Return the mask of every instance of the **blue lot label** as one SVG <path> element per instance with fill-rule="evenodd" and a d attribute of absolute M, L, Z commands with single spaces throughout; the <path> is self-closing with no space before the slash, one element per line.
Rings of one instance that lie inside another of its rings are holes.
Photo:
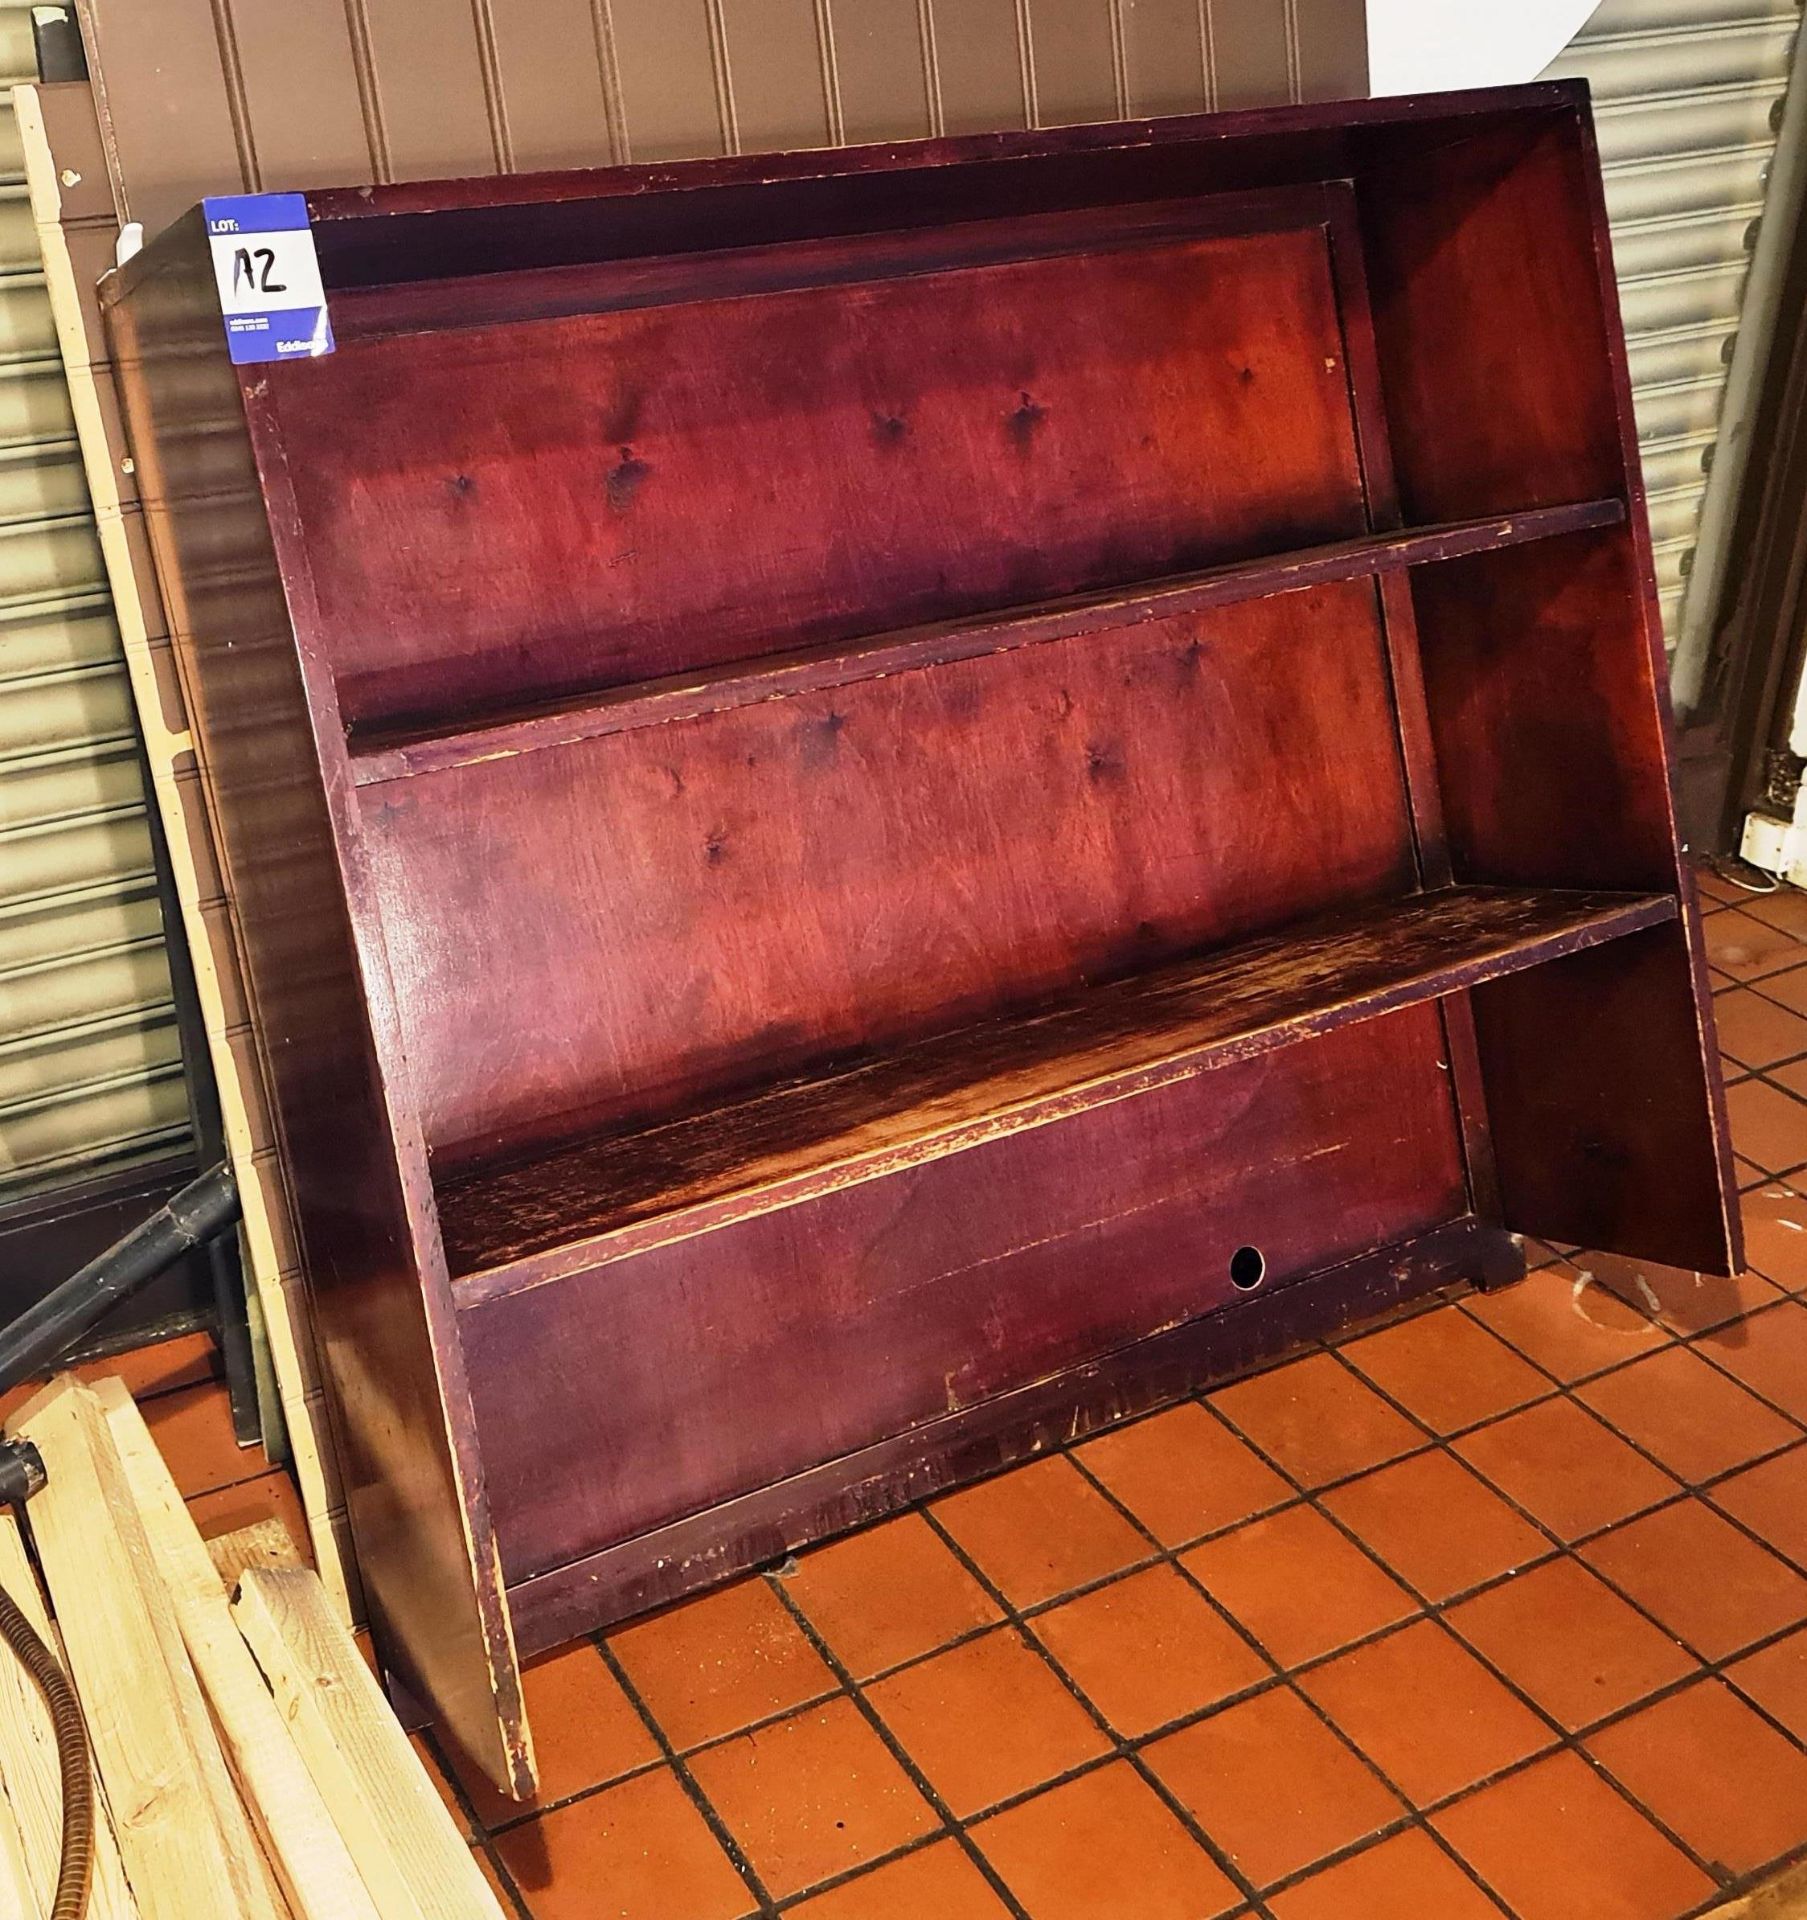
<path fill-rule="evenodd" d="M 209 197 L 202 203 L 231 360 L 239 364 L 314 357 L 334 351 L 334 344 L 304 196 L 298 192 Z"/>

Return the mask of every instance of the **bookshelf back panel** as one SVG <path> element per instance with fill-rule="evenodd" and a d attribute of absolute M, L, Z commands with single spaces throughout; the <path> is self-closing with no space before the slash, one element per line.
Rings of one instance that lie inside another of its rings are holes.
<path fill-rule="evenodd" d="M 515 1582 L 682 1515 L 968 1407 L 1244 1298 L 1229 1275 L 1238 1248 L 1256 1247 L 1265 1263 L 1264 1288 L 1461 1216 L 1468 1202 L 1438 1009 L 1428 1003 L 806 1203 L 459 1313 L 506 1578 Z"/>
<path fill-rule="evenodd" d="M 1413 883 L 1411 840 L 1375 588 L 1359 580 L 806 694 L 618 735 L 474 763 L 362 791 L 365 825 L 410 1067 L 430 1146 L 454 1165 L 609 1124 L 638 1122 L 850 1052 L 961 1023 L 1338 905 L 1404 891 Z"/>
<path fill-rule="evenodd" d="M 749 295 L 364 341 L 284 373 L 280 428 L 347 724 L 466 718 L 509 704 L 1168 573 L 1352 534 L 1365 526 L 1339 315 L 1318 192 L 1284 227 L 1176 237 L 1099 234 L 1051 255 L 1042 225 L 1019 222 L 1041 254 Z"/>

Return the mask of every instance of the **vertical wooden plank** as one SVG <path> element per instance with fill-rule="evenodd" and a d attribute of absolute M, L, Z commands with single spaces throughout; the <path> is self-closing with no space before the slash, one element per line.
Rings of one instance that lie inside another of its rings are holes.
<path fill-rule="evenodd" d="M 364 0 L 373 94 L 380 117 L 390 177 L 400 180 L 498 172 L 502 166 L 471 0 Z"/>
<path fill-rule="evenodd" d="M 620 96 L 624 157 L 636 161 L 716 155 L 728 149 L 717 88 L 709 0 L 608 0 Z"/>
<path fill-rule="evenodd" d="M 79 15 L 90 58 L 96 106 L 121 218 L 143 221 L 148 234 L 156 232 L 204 194 L 236 191 L 256 184 L 251 155 L 242 152 L 232 113 L 225 62 L 209 0 L 174 0 L 152 9 L 140 0 L 79 0 Z"/>
<path fill-rule="evenodd" d="M 930 0 L 942 133 L 953 134 L 1025 127 L 1030 121 L 1015 0 Z"/>
<path fill-rule="evenodd" d="M 1214 109 L 1221 110 L 1285 102 L 1293 97 L 1287 0 L 1207 0 Z"/>
<path fill-rule="evenodd" d="M 833 137 L 823 60 L 813 0 L 720 0 L 727 80 L 740 152 L 775 151 L 830 145 Z"/>
<path fill-rule="evenodd" d="M 489 0 L 510 161 L 516 171 L 606 165 L 619 158 L 610 126 L 603 51 L 598 43 L 599 19 L 589 0 Z"/>
<path fill-rule="evenodd" d="M 1367 50 L 1366 0 L 1301 0 L 1291 9 L 1297 96 L 1303 102 L 1367 97 L 1369 82 Z"/>
<path fill-rule="evenodd" d="M 1047 126 L 1104 121 L 1122 117 L 1112 9 L 1108 0 L 1031 0 L 1028 12 L 1031 92 L 1036 125 Z"/>
<path fill-rule="evenodd" d="M 251 139 L 257 156 L 259 184 L 266 191 L 369 182 L 377 177 L 376 157 L 366 123 L 347 14 L 337 7 L 297 7 L 287 0 L 231 0 L 230 19 Z M 119 84 L 142 84 L 128 74 L 119 74 Z"/>
<path fill-rule="evenodd" d="M 1202 111 L 1209 101 L 1201 0 L 1121 0 L 1120 12 L 1126 113 L 1135 117 Z"/>
<path fill-rule="evenodd" d="M 920 0 L 831 0 L 830 15 L 842 116 L 842 138 L 849 143 L 922 137 L 934 132 Z"/>

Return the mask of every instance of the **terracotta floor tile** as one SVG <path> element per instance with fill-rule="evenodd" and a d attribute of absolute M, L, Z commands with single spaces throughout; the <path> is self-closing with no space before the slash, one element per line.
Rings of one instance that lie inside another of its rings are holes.
<path fill-rule="evenodd" d="M 804 1555 L 787 1588 L 839 1659 L 861 1680 L 933 1649 L 1001 1617 L 998 1608 L 921 1514 L 912 1511 Z"/>
<path fill-rule="evenodd" d="M 1764 1068 L 1807 1052 L 1807 1019 L 1747 988 L 1738 987 L 1716 996 L 1714 1011 L 1719 1047 L 1725 1056 L 1750 1068 Z"/>
<path fill-rule="evenodd" d="M 1459 1461 L 1441 1450 L 1402 1461 L 1328 1491 L 1323 1503 L 1404 1580 L 1433 1602 L 1442 1602 L 1483 1582 L 1533 1562 L 1554 1550 L 1548 1540 Z"/>
<path fill-rule="evenodd" d="M 635 1778 L 511 1829 L 494 1843 L 496 1852 L 530 1904 L 536 1920 L 736 1920 L 755 1911 L 757 1905 L 704 1820 L 669 1768 Z"/>
<path fill-rule="evenodd" d="M 1780 1298 L 1780 1294 L 1757 1274 L 1748 1273 L 1730 1278 L 1590 1251 L 1576 1256 L 1577 1263 L 1601 1289 L 1624 1299 L 1633 1309 L 1649 1314 L 1672 1333 L 1687 1336 L 1715 1327 Z"/>
<path fill-rule="evenodd" d="M 1431 1822 L 1521 1920 L 1671 1920 L 1703 1902 L 1715 1886 L 1683 1853 L 1572 1752 L 1546 1758 L 1435 1815 Z"/>
<path fill-rule="evenodd" d="M 1798 941 L 1807 940 L 1807 893 L 1785 884 L 1772 893 L 1750 895 L 1740 902 L 1742 909 L 1753 917 L 1788 934 Z"/>
<path fill-rule="evenodd" d="M 1561 1400 L 1534 1405 L 1453 1443 L 1455 1450 L 1505 1495 L 1564 1540 L 1571 1540 L 1653 1505 L 1676 1492 L 1677 1483 L 1582 1408 Z"/>
<path fill-rule="evenodd" d="M 86 1381 L 118 1376 L 135 1399 L 141 1402 L 162 1393 L 224 1381 L 223 1363 L 217 1342 L 209 1332 L 194 1332 L 136 1347 L 108 1357 L 79 1363 L 73 1370 Z"/>
<path fill-rule="evenodd" d="M 463 1837 L 474 1845 L 481 1844 L 481 1835 L 462 1801 L 448 1769 L 442 1760 L 438 1746 L 423 1731 L 415 1731 L 406 1735 L 419 1766 L 432 1785 Z"/>
<path fill-rule="evenodd" d="M 1779 1002 L 1793 1011 L 1807 1014 L 1807 964 L 1764 977 L 1760 990 L 1764 995 Z"/>
<path fill-rule="evenodd" d="M 1244 1875 L 1257 1885 L 1269 1885 L 1391 1823 L 1404 1812 L 1401 1802 L 1289 1687 L 1280 1687 L 1228 1708 L 1147 1747 L 1142 1757 Z"/>
<path fill-rule="evenodd" d="M 1807 1448 L 1799 1448 L 1745 1470 L 1716 1485 L 1708 1496 L 1713 1504 L 1751 1530 L 1803 1570 L 1807 1570 Z"/>
<path fill-rule="evenodd" d="M 1254 1516 L 1294 1498 L 1291 1486 L 1209 1411 L 1193 1401 L 1089 1440 L 1076 1451 L 1083 1463 L 1164 1545 L 1175 1546 Z"/>
<path fill-rule="evenodd" d="M 1068 1459 L 1054 1454 L 933 1503 L 934 1516 L 1014 1607 L 1027 1607 L 1116 1572 L 1152 1554 L 1150 1545 Z"/>
<path fill-rule="evenodd" d="M 1183 1562 L 1221 1605 L 1243 1624 L 1283 1668 L 1291 1668 L 1418 1612 L 1418 1602 L 1318 1512 L 1300 1505 L 1259 1519 L 1183 1554 Z"/>
<path fill-rule="evenodd" d="M 675 1747 L 681 1751 L 822 1696 L 837 1687 L 832 1673 L 764 1580 L 754 1578 L 712 1592 L 611 1634 L 609 1643 L 634 1686 Z"/>
<path fill-rule="evenodd" d="M 1579 1550 L 1582 1558 L 1707 1660 L 1720 1660 L 1807 1617 L 1807 1581 L 1697 1499 L 1690 1499 L 1625 1524 Z"/>
<path fill-rule="evenodd" d="M 1799 1740 L 1807 1743 L 1807 1628 L 1748 1655 L 1726 1670 L 1729 1679 Z"/>
<path fill-rule="evenodd" d="M 947 1650 L 868 1687 L 866 1696 L 956 1816 L 966 1817 L 1031 1788 L 1107 1751 L 1111 1743 L 1043 1660 L 1012 1628 L 1006 1628 Z"/>
<path fill-rule="evenodd" d="M 1377 1465 L 1424 1444 L 1422 1432 L 1330 1354 L 1315 1354 L 1215 1392 L 1212 1403 L 1245 1435 L 1303 1485 L 1314 1488 Z"/>
<path fill-rule="evenodd" d="M 1742 1204 L 1747 1264 L 1753 1269 L 1794 1294 L 1807 1290 L 1807 1199 L 1790 1187 L 1778 1184 L 1768 1184 L 1743 1198 Z"/>
<path fill-rule="evenodd" d="M 1008 1910 L 958 1843 L 944 1838 L 904 1855 L 826 1893 L 811 1897 L 786 1909 L 787 1920 L 1009 1920 Z"/>
<path fill-rule="evenodd" d="M 1799 1421 L 1807 1421 L 1807 1303 L 1790 1300 L 1702 1337 L 1700 1350 L 1761 1396 L 1769 1400 Z"/>
<path fill-rule="evenodd" d="M 1137 1737 L 1272 1677 L 1272 1669 L 1175 1569 L 1156 1565 L 1035 1616 L 1030 1628 L 1119 1734 Z"/>
<path fill-rule="evenodd" d="M 258 1476 L 269 1470 L 269 1461 L 261 1448 L 240 1448 L 234 1435 L 229 1397 L 223 1381 L 156 1395 L 142 1404 L 145 1421 L 185 1499 Z"/>
<path fill-rule="evenodd" d="M 1734 1146 L 1750 1160 L 1772 1174 L 1785 1174 L 1807 1162 L 1807 1104 L 1763 1080 L 1749 1079 L 1729 1086 L 1725 1095 Z"/>
<path fill-rule="evenodd" d="M 1571 1383 L 1667 1343 L 1671 1336 L 1647 1312 L 1632 1306 L 1566 1261 L 1530 1273 L 1524 1281 L 1490 1294 L 1475 1294 L 1461 1303 L 1463 1308 L 1559 1380 Z"/>
<path fill-rule="evenodd" d="M 1697 1666 L 1693 1657 L 1573 1559 L 1563 1558 L 1529 1571 L 1445 1612 L 1444 1621 L 1528 1696 L 1572 1732 L 1593 1723 L 1688 1675 Z"/>
<path fill-rule="evenodd" d="M 1268 1901 L 1276 1920 L 1434 1920 L 1499 1920 L 1501 1910 L 1436 1843 L 1420 1830 L 1410 1828 L 1316 1875 Z"/>
<path fill-rule="evenodd" d="M 1433 1432 L 1448 1434 L 1519 1406 L 1553 1391 L 1550 1381 L 1502 1341 L 1457 1308 L 1445 1306 L 1344 1346 L 1344 1357 Z"/>
<path fill-rule="evenodd" d="M 273 1468 L 254 1477 L 188 1499 L 187 1508 L 203 1538 L 210 1539 L 273 1519 L 283 1525 L 301 1558 L 312 1565 L 313 1555 L 305 1514 L 292 1478 L 284 1468 Z"/>
<path fill-rule="evenodd" d="M 1551 1731 L 1443 1627 L 1426 1619 L 1355 1650 L 1301 1677 L 1298 1684 L 1415 1804 L 1423 1807 L 1459 1791 L 1550 1744 Z"/>
<path fill-rule="evenodd" d="M 768 1891 L 781 1900 L 934 1831 L 939 1823 L 933 1810 L 852 1700 L 842 1697 L 699 1751 L 688 1762 L 697 1782 Z"/>
<path fill-rule="evenodd" d="M 972 1837 L 1033 1920 L 1100 1920 L 1117 1912 L 1141 1920 L 1208 1920 L 1242 1905 L 1242 1893 L 1131 1766 L 1119 1761 L 1053 1789 L 972 1828 Z"/>
<path fill-rule="evenodd" d="M 1708 901 L 1718 904 L 1737 904 L 1763 896 L 1756 896 L 1724 879 L 1710 867 L 1698 864 L 1692 870 L 1704 910 Z"/>
<path fill-rule="evenodd" d="M 1705 946 L 1711 965 L 1739 981 L 1752 981 L 1801 963 L 1801 945 L 1790 935 L 1752 916 L 1746 907 L 1740 907 L 1710 916 L 1705 925 Z"/>
<path fill-rule="evenodd" d="M 1719 1679 L 1707 1678 L 1592 1736 L 1585 1745 L 1635 1798 L 1702 1858 L 1739 1874 L 1751 1872 L 1807 1839 L 1807 1756 L 1776 1731 Z"/>
<path fill-rule="evenodd" d="M 491 1830 L 519 1818 L 535 1806 L 548 1806 L 658 1760 L 660 1751 L 640 1716 L 592 1643 L 580 1642 L 523 1667 L 523 1688 L 540 1771 L 540 1791 L 536 1801 L 525 1805 L 502 1796 L 489 1783 L 480 1766 L 445 1740 L 447 1756 L 480 1821 Z"/>
<path fill-rule="evenodd" d="M 1802 1438 L 1801 1428 L 1770 1409 L 1688 1348 L 1677 1346 L 1577 1388 L 1577 1398 L 1686 1483 L 1695 1484 Z"/>

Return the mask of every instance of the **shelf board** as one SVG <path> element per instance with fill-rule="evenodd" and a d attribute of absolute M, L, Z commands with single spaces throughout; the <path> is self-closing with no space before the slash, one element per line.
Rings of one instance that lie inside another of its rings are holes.
<path fill-rule="evenodd" d="M 353 775 L 358 785 L 375 784 L 744 706 L 756 702 L 1112 629 L 1621 523 L 1627 508 L 1616 498 L 1553 505 L 1519 513 L 1362 536 L 1318 547 L 1242 560 L 1189 574 L 856 640 L 784 652 L 698 672 L 639 682 L 551 702 L 476 724 L 354 733 L 350 744 Z"/>
<path fill-rule="evenodd" d="M 599 1136 L 499 1170 L 470 1172 L 443 1183 L 438 1198 L 448 1260 L 465 1306 L 1051 1122 L 1333 1029 L 1493 979 L 1676 917 L 1674 897 L 1462 886 L 1369 905 L 1080 992 L 1050 1007 L 914 1043 L 872 1061 L 776 1087 L 636 1132 Z"/>

